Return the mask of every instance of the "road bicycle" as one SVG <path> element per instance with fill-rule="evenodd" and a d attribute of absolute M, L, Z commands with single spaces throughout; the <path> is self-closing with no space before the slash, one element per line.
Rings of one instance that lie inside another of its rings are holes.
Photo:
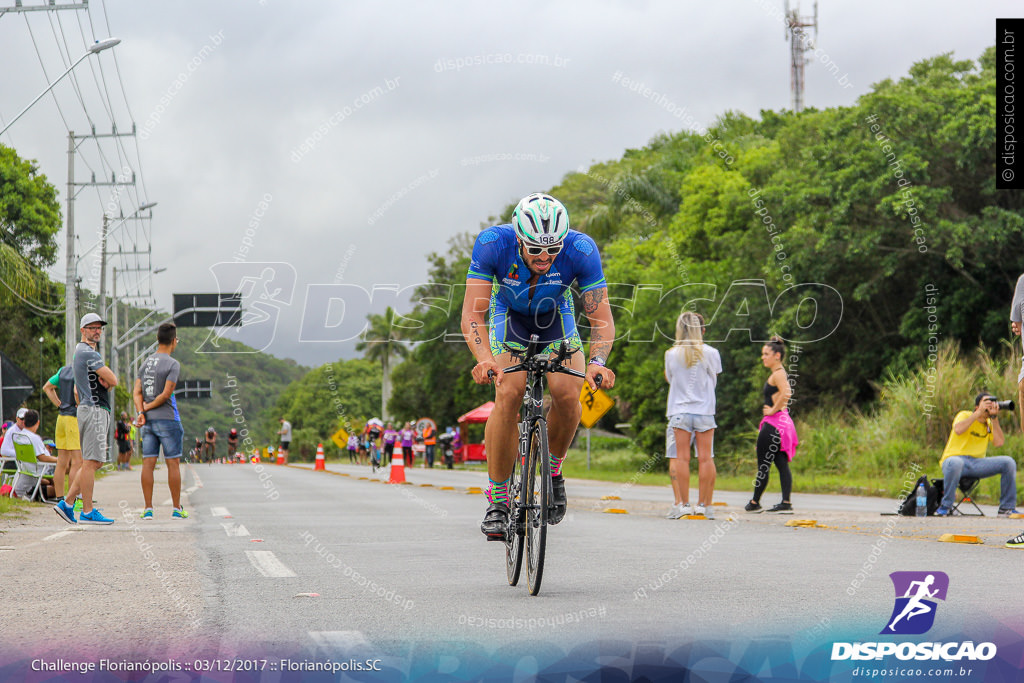
<path fill-rule="evenodd" d="M 530 595 L 538 595 L 542 581 L 548 521 L 553 503 L 553 496 L 549 457 L 547 422 L 543 412 L 543 400 L 546 374 L 561 373 L 583 378 L 585 374 L 562 365 L 575 350 L 563 340 L 555 357 L 543 352 L 537 336 L 532 334 L 525 353 L 505 347 L 522 361 L 505 369 L 503 373 L 526 372 L 526 384 L 518 427 L 518 451 L 514 461 L 509 490 L 509 521 L 505 536 L 507 577 L 510 586 L 518 585 L 524 553 L 527 559 L 527 581 Z"/>

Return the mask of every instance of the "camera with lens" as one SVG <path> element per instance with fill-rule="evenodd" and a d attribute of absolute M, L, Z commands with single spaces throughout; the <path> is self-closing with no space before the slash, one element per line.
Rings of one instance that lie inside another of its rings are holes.
<path fill-rule="evenodd" d="M 994 397 L 990 397 L 993 402 L 997 405 L 998 410 L 1008 410 L 1013 411 L 1015 408 L 1015 402 L 1012 400 L 999 400 Z"/>

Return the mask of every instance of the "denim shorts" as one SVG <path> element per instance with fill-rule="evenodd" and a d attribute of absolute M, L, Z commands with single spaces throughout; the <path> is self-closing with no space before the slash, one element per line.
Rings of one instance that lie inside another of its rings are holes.
<path fill-rule="evenodd" d="M 165 459 L 180 458 L 182 454 L 184 431 L 181 422 L 171 419 L 159 419 L 155 420 L 148 420 L 141 429 L 142 445 L 142 458 L 158 457 L 162 445 Z"/>
<path fill-rule="evenodd" d="M 680 429 L 693 433 L 698 433 L 717 428 L 713 415 L 701 415 L 689 413 L 680 413 L 669 416 L 669 426 L 673 428 Z"/>

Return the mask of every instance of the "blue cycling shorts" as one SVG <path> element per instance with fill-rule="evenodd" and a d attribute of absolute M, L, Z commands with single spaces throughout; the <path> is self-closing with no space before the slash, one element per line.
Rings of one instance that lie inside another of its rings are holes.
<path fill-rule="evenodd" d="M 548 311 L 528 315 L 519 313 L 511 309 L 497 298 L 496 292 L 492 291 L 489 310 L 489 338 L 491 351 L 495 357 L 508 351 L 503 344 L 519 351 L 525 351 L 531 335 L 536 333 L 543 347 L 543 353 L 556 353 L 560 342 L 565 338 L 573 351 L 582 349 L 582 344 L 575 322 L 575 315 L 571 292 L 566 290 L 555 307 Z"/>

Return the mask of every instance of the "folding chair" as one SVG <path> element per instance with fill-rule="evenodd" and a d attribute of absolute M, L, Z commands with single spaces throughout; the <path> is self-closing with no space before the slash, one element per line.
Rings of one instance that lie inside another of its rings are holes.
<path fill-rule="evenodd" d="M 983 512 L 977 505 L 973 499 L 973 495 L 980 484 L 980 479 L 975 477 L 961 477 L 959 481 L 958 487 L 962 495 L 960 499 L 952 508 L 950 514 L 958 514 L 968 516 L 985 516 Z M 963 512 L 958 508 L 965 503 L 968 503 L 975 508 L 976 513 Z"/>
<path fill-rule="evenodd" d="M 34 446 L 28 438 L 20 434 L 16 434 L 12 437 L 16 453 L 16 460 L 17 470 L 12 483 L 11 497 L 14 497 L 18 476 L 27 476 L 36 478 L 36 485 L 26 499 L 30 501 L 35 500 L 38 495 L 40 502 L 46 502 L 45 496 L 40 492 L 46 468 L 39 463 L 36 455 Z"/>
<path fill-rule="evenodd" d="M 16 458 L 4 456 L 0 456 L 0 487 L 10 484 L 13 488 L 13 482 L 17 471 Z"/>

